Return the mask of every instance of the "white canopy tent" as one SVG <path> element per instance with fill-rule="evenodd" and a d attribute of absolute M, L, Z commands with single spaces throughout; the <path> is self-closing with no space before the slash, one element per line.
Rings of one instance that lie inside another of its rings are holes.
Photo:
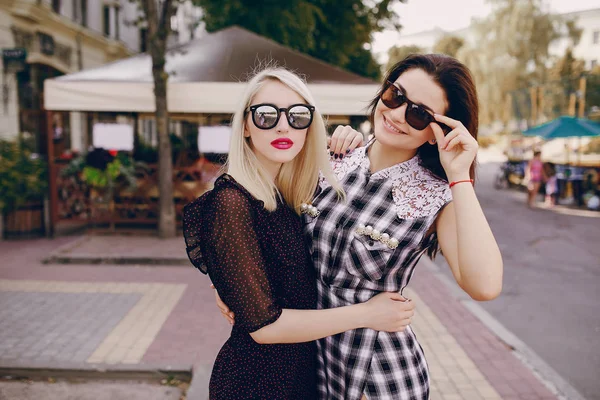
<path fill-rule="evenodd" d="M 327 115 L 358 116 L 366 114 L 367 105 L 376 93 L 379 85 L 375 82 L 290 49 L 265 38 L 238 27 L 232 27 L 203 37 L 169 51 L 165 70 L 171 74 L 167 90 L 169 113 L 233 113 L 245 87 L 244 81 L 250 72 L 262 61 L 267 60 L 296 71 L 305 76 L 321 112 Z M 94 69 L 87 70 L 45 81 L 44 96 L 45 108 L 52 111 L 123 112 L 151 113 L 155 111 L 150 55 L 142 54 Z"/>
<path fill-rule="evenodd" d="M 62 111 L 155 112 L 155 107 L 152 83 L 142 82 L 137 83 L 127 82 L 89 82 L 52 79 L 45 82 L 45 106 L 46 110 Z M 233 113 L 245 87 L 245 83 L 217 82 L 191 82 L 181 83 L 173 82 L 168 85 L 167 97 L 169 113 Z M 378 85 L 328 84 L 308 84 L 322 114 L 331 115 L 365 115 L 368 104 L 378 89 Z"/>

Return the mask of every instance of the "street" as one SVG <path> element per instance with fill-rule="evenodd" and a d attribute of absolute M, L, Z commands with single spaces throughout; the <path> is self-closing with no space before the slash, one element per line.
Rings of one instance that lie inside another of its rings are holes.
<path fill-rule="evenodd" d="M 147 375 L 157 370 L 167 370 L 193 376 L 187 399 L 198 399 L 205 395 L 212 363 L 231 328 L 223 319 L 214 304 L 214 294 L 205 277 L 189 265 L 182 238 L 164 239 L 141 235 L 76 235 L 55 238 L 0 242 L 0 300 L 4 306 L 0 316 L 0 370 L 6 375 L 23 368 L 45 371 L 49 378 L 64 369 L 82 372 L 131 369 Z M 498 164 L 484 164 L 477 186 L 484 208 L 504 252 L 505 270 L 504 292 L 499 299 L 481 305 L 588 399 L 598 399 L 599 343 L 598 263 L 600 250 L 593 242 L 599 232 L 599 213 L 585 213 L 587 217 L 566 214 L 583 213 L 576 210 L 529 210 L 524 205 L 524 192 L 493 190 L 491 181 Z M 422 265 L 406 294 L 417 302 L 417 312 L 412 325 L 426 354 L 431 374 L 431 398 L 437 400 L 574 400 L 550 391 L 511 348 L 454 296 L 431 266 Z M 8 393 L 31 394 L 31 398 L 45 387 L 22 382 L 3 382 L 0 386 L 0 398 Z M 90 381 L 90 390 L 66 384 L 53 386 L 53 390 L 93 392 L 96 382 Z M 73 259 L 67 264 L 42 262 L 48 258 Z M 146 387 L 130 387 L 134 393 L 144 393 Z M 165 387 L 153 386 L 149 389 L 161 394 Z"/>
<path fill-rule="evenodd" d="M 484 308 L 525 343 L 587 399 L 600 399 L 600 290 L 600 213 L 584 212 L 577 210 L 566 210 L 528 209 L 525 204 L 525 193 L 513 190 L 495 190 L 492 184 L 499 162 L 480 164 L 477 191 L 481 203 L 503 253 L 504 265 L 504 285 L 502 295 L 497 299 L 487 303 L 481 303 Z M 440 256 L 435 262 L 440 265 L 446 264 Z M 443 270 L 450 277 L 449 270 L 446 265 Z"/>

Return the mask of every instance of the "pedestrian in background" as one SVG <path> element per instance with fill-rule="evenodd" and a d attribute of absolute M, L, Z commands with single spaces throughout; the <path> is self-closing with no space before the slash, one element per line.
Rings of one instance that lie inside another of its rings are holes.
<path fill-rule="evenodd" d="M 525 182 L 527 182 L 528 196 L 527 203 L 530 208 L 535 207 L 536 199 L 540 190 L 542 183 L 545 182 L 545 175 L 543 162 L 541 160 L 541 151 L 535 150 L 533 154 L 533 159 L 528 162 L 525 172 Z"/>
<path fill-rule="evenodd" d="M 546 202 L 547 207 L 553 207 L 557 204 L 558 190 L 558 180 L 554 164 L 550 163 L 545 163 L 544 166 L 546 178 L 545 190 Z"/>

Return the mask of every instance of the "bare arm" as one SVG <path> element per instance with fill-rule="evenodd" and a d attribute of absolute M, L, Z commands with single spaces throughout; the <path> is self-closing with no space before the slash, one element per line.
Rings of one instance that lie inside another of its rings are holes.
<path fill-rule="evenodd" d="M 415 306 L 397 293 L 381 293 L 365 303 L 325 310 L 304 310 L 282 309 L 273 296 L 271 283 L 268 278 L 259 240 L 254 229 L 252 205 L 249 195 L 234 187 L 221 188 L 212 192 L 212 199 L 196 207 L 186 207 L 184 217 L 188 237 L 197 237 L 202 246 L 202 256 L 211 279 L 226 303 L 230 305 L 237 318 L 237 328 L 248 333 L 257 343 L 292 343 L 310 341 L 352 329 L 366 327 L 379 330 L 402 331 L 408 325 Z"/>
<path fill-rule="evenodd" d="M 403 331 L 411 322 L 415 306 L 413 301 L 407 300 L 395 293 L 383 293 L 376 296 L 368 302 L 356 305 L 325 310 L 300 310 L 284 309 L 280 318 L 275 322 L 251 334 L 254 340 L 260 343 L 293 343 L 313 340 L 339 333 L 347 330 L 366 327 L 384 331 Z M 224 317 L 233 325 L 235 315 L 223 301 L 215 290 L 215 297 L 217 305 Z M 309 325 L 305 324 L 309 318 Z M 395 302 L 390 303 L 390 299 Z"/>
<path fill-rule="evenodd" d="M 313 310 L 304 310 L 284 309 L 280 317 L 273 323 L 249 334 L 258 343 L 264 344 L 285 343 L 296 343 L 310 341 L 337 334 L 349 330 L 360 328 L 369 328 L 393 332 L 402 331 L 410 324 L 411 318 L 414 313 L 414 302 L 405 300 L 397 293 L 382 293 L 365 303 L 331 309 Z"/>
<path fill-rule="evenodd" d="M 501 253 L 475 193 L 473 186 L 469 183 L 460 183 L 453 186 L 452 191 L 453 201 L 441 211 L 436 223 L 439 242 L 443 253 L 449 264 L 456 281 L 474 300 L 492 300 L 500 294 L 502 287 L 503 263 Z M 450 182 L 455 182 L 470 179 L 469 168 L 475 158 L 478 147 L 477 142 L 460 122 L 443 116 L 436 115 L 436 119 L 454 129 L 446 137 L 438 125 L 432 124 L 440 152 L 440 159 Z"/>
<path fill-rule="evenodd" d="M 500 294 L 502 286 L 503 263 L 499 248 L 475 194 L 473 187 L 469 184 L 459 184 L 452 187 L 453 201 L 442 210 L 437 221 L 437 229 L 439 242 L 444 256 L 448 262 L 456 281 L 473 299 L 482 301 L 494 299 Z"/>

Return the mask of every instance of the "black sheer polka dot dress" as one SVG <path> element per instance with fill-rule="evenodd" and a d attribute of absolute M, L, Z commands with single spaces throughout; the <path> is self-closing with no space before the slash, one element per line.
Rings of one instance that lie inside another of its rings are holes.
<path fill-rule="evenodd" d="M 303 234 L 301 218 L 283 202 L 279 200 L 277 209 L 272 212 L 265 210 L 262 202 L 256 199 L 230 176 L 226 174 L 216 180 L 214 189 L 184 207 L 183 227 L 188 255 L 194 265 L 209 276 L 222 299 L 237 316 L 230 337 L 221 349 L 216 359 L 210 381 L 210 399 L 316 399 L 316 342 L 292 344 L 257 344 L 249 334 L 276 321 L 284 309 L 316 309 L 316 278 Z"/>

